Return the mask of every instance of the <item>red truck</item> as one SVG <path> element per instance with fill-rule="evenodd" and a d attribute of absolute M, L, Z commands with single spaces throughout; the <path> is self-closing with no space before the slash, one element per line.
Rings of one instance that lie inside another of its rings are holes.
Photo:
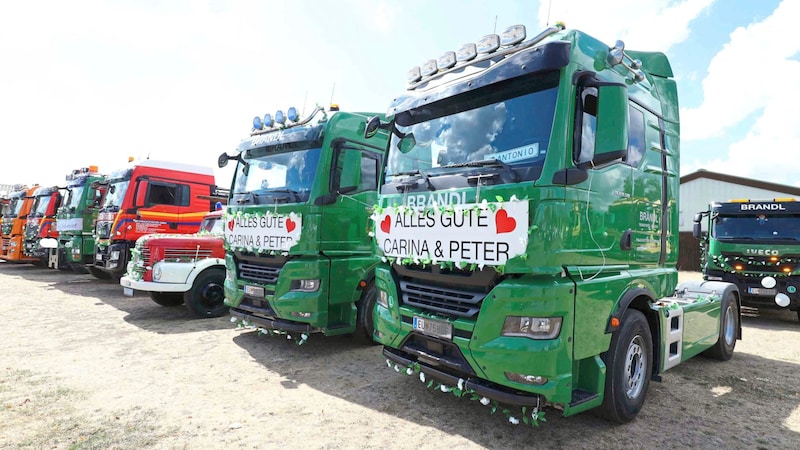
<path fill-rule="evenodd" d="M 139 237 L 155 233 L 184 234 L 196 232 L 203 218 L 209 211 L 213 211 L 216 200 L 228 198 L 217 189 L 212 169 L 208 167 L 164 161 L 144 160 L 132 164 L 126 168 L 112 172 L 107 179 L 107 190 L 97 218 L 95 233 L 96 250 L 94 264 L 88 267 L 94 277 L 119 279 L 125 272 L 131 249 Z"/>
<path fill-rule="evenodd" d="M 224 305 L 223 285 L 225 274 L 222 209 L 205 215 L 199 233 L 182 235 L 166 234 L 151 234 L 139 238 L 132 252 L 131 260 L 127 266 L 127 272 L 120 280 L 124 295 L 133 297 L 135 290 L 149 292 L 152 300 L 161 306 L 174 306 L 185 304 L 194 315 L 202 317 L 217 317 L 228 313 L 228 307 Z"/>

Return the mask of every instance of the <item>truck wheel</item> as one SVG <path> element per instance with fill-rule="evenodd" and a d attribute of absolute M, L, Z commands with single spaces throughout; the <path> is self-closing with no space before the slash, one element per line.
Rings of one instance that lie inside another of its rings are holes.
<path fill-rule="evenodd" d="M 150 296 L 153 301 L 158 304 L 165 307 L 178 306 L 184 303 L 183 293 L 167 292 L 150 292 Z"/>
<path fill-rule="evenodd" d="M 195 280 L 190 290 L 183 294 L 184 301 L 188 309 L 195 315 L 201 317 L 218 317 L 227 314 L 228 308 L 224 303 L 224 291 L 223 286 L 225 275 L 224 270 L 217 268 L 210 268 L 199 274 Z"/>
<path fill-rule="evenodd" d="M 360 338 L 365 339 L 367 342 L 374 343 L 373 337 L 374 329 L 374 310 L 377 297 L 377 289 L 372 281 L 362 292 L 361 298 L 357 303 L 357 314 L 356 335 Z"/>
<path fill-rule="evenodd" d="M 710 357 L 722 361 L 726 361 L 730 360 L 733 354 L 736 343 L 738 327 L 739 327 L 739 315 L 736 301 L 733 293 L 728 293 L 722 300 L 720 316 L 720 324 L 719 337 L 717 342 L 714 346 L 703 352 L 703 356 Z"/>
<path fill-rule="evenodd" d="M 604 419 L 620 423 L 626 423 L 633 420 L 643 406 L 651 375 L 652 359 L 652 339 L 650 330 L 646 319 L 642 313 L 633 309 L 628 309 L 623 315 L 620 328 L 614 333 L 608 350 L 603 357 L 606 364 L 606 375 L 603 404 L 598 408 L 597 414 Z"/>
<path fill-rule="evenodd" d="M 91 275 L 98 279 L 110 279 L 111 277 L 109 274 L 93 266 L 87 266 L 88 270 Z"/>

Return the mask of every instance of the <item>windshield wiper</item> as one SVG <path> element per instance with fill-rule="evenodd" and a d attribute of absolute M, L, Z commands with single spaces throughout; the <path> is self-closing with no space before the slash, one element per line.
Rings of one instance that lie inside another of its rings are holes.
<path fill-rule="evenodd" d="M 301 202 L 299 192 L 296 191 L 291 189 L 285 188 L 279 188 L 277 189 L 269 189 L 268 188 L 267 193 L 284 193 L 291 194 L 293 201 L 297 202 Z"/>
<path fill-rule="evenodd" d="M 427 189 L 435 192 L 436 188 L 432 183 L 428 174 L 418 169 L 413 170 L 400 172 L 394 174 L 390 174 L 390 176 L 419 176 L 423 178 L 426 184 Z M 413 185 L 417 183 L 400 183 L 396 188 L 401 191 L 413 186 Z"/>
<path fill-rule="evenodd" d="M 455 163 L 442 166 L 440 168 L 452 168 L 475 167 L 486 167 L 495 166 L 503 168 L 511 177 L 513 182 L 519 182 L 519 178 L 513 168 L 504 162 L 498 159 L 489 159 L 485 160 L 473 161 L 459 163 Z"/>

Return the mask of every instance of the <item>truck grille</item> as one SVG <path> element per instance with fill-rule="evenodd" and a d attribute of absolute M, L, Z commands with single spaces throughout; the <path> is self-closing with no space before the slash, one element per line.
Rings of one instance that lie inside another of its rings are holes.
<path fill-rule="evenodd" d="M 273 266 L 259 265 L 250 263 L 240 262 L 238 265 L 238 275 L 240 279 L 251 281 L 263 284 L 276 284 L 281 270 L 283 266 Z"/>
<path fill-rule="evenodd" d="M 501 276 L 494 269 L 486 267 L 480 270 L 471 271 L 454 268 L 450 269 L 429 265 L 393 265 L 393 269 L 399 274 L 400 300 L 401 304 L 414 307 L 429 312 L 449 315 L 454 317 L 473 318 L 477 317 L 481 307 L 482 301 L 500 280 Z"/>
<path fill-rule="evenodd" d="M 476 316 L 480 309 L 481 303 L 486 294 L 482 292 L 474 292 L 448 287 L 440 287 L 411 281 L 401 280 L 400 285 L 402 296 L 402 303 L 429 311 L 469 318 Z"/>
<path fill-rule="evenodd" d="M 112 223 L 108 221 L 98 221 L 96 225 L 97 234 L 99 238 L 105 239 L 110 237 Z"/>
<path fill-rule="evenodd" d="M 747 276 L 747 272 L 756 272 L 759 274 L 773 274 L 777 276 L 786 276 L 787 274 L 783 272 L 783 268 L 788 266 L 794 269 L 800 256 L 796 255 L 783 255 L 779 257 L 777 261 L 771 261 L 769 256 L 753 256 L 736 253 L 723 253 L 722 256 L 723 261 L 714 261 L 718 264 L 723 263 L 731 267 L 738 265 L 743 266 L 739 272 Z"/>

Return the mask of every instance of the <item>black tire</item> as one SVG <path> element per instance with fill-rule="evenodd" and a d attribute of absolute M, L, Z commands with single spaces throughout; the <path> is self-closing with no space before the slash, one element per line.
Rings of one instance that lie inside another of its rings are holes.
<path fill-rule="evenodd" d="M 377 298 L 377 289 L 374 284 L 374 282 L 370 282 L 362 292 L 361 299 L 356 303 L 357 311 L 356 336 L 370 343 L 374 343 L 373 335 L 374 331 L 374 311 Z"/>
<path fill-rule="evenodd" d="M 737 303 L 733 293 L 728 293 L 723 299 L 721 304 L 719 337 L 717 343 L 712 347 L 702 353 L 703 356 L 716 359 L 722 361 L 726 361 L 730 360 L 734 352 L 739 328 L 739 313 Z"/>
<path fill-rule="evenodd" d="M 111 275 L 107 273 L 96 267 L 92 266 L 88 266 L 87 268 L 90 274 L 95 277 L 95 278 L 104 280 L 111 279 Z"/>
<path fill-rule="evenodd" d="M 179 292 L 150 292 L 150 296 L 153 301 L 158 304 L 162 306 L 169 307 L 178 306 L 184 303 L 184 294 Z"/>
<path fill-rule="evenodd" d="M 644 403 L 650 379 L 653 360 L 652 345 L 652 336 L 645 316 L 637 310 L 629 309 L 623 315 L 620 328 L 613 334 L 609 349 L 603 358 L 606 364 L 606 370 L 605 389 L 603 403 L 596 411 L 599 416 L 607 420 L 620 423 L 627 423 L 634 419 L 641 409 Z"/>
<path fill-rule="evenodd" d="M 223 286 L 225 275 L 225 270 L 218 268 L 209 268 L 198 275 L 193 284 L 191 289 L 184 294 L 184 303 L 193 315 L 204 318 L 219 317 L 228 313 L 228 308 L 224 303 L 224 290 Z"/>

